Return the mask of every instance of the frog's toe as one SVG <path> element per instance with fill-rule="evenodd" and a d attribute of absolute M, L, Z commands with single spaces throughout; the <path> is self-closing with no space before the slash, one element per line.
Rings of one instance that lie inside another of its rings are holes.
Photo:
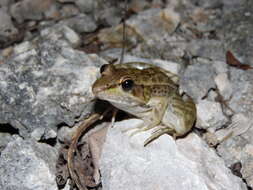
<path fill-rule="evenodd" d="M 143 132 L 151 129 L 155 127 L 154 125 L 148 125 L 150 126 L 142 127 L 144 126 L 136 128 L 135 127 L 136 131 L 135 131 L 129 135 L 131 136 L 131 137 L 141 132 Z"/>
<path fill-rule="evenodd" d="M 174 129 L 172 129 L 167 127 L 165 128 L 158 128 L 157 130 L 153 131 L 151 136 L 147 139 L 144 141 L 144 146 L 148 145 L 150 143 L 154 140 L 160 137 L 161 135 L 166 134 L 172 135 L 174 137 L 175 132 Z"/>

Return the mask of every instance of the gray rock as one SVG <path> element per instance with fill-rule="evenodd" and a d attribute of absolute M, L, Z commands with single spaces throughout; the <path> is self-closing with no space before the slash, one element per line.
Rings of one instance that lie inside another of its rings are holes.
<path fill-rule="evenodd" d="M 253 71 L 251 70 L 245 71 L 232 68 L 230 68 L 230 79 L 233 91 L 232 96 L 229 102 L 229 106 L 237 113 L 242 113 L 246 115 L 247 117 L 252 118 L 253 116 L 253 100 L 252 96 L 253 92 L 253 82 L 252 84 L 253 78 Z"/>
<path fill-rule="evenodd" d="M 62 3 L 72 3 L 76 1 L 77 0 L 56 0 Z"/>
<path fill-rule="evenodd" d="M 230 7 L 229 3 L 226 1 L 224 1 L 226 6 L 228 6 L 229 11 L 224 15 L 223 22 L 228 24 L 224 24 L 223 31 L 225 35 L 225 45 L 227 49 L 231 51 L 238 60 L 243 63 L 253 65 L 252 53 L 253 49 L 252 43 L 253 43 L 252 33 L 253 31 L 253 23 L 252 25 L 253 17 L 252 13 L 245 17 L 245 13 L 249 12 L 250 13 L 253 7 L 253 3 L 251 1 L 247 3 L 243 1 L 233 1 L 231 5 L 235 5 Z M 253 113 L 253 104 L 252 95 L 253 91 L 252 82 L 253 78 L 252 74 L 252 70 L 244 71 L 233 68 L 230 68 L 230 78 L 233 90 L 233 95 L 231 100 L 229 103 L 230 107 L 236 112 L 241 112 L 250 117 L 252 117 Z M 229 18 L 231 18 L 231 14 L 234 17 L 233 22 L 228 22 Z M 240 7 L 240 9 L 236 8 L 234 7 Z"/>
<path fill-rule="evenodd" d="M 76 131 L 78 127 L 76 124 L 76 126 L 71 128 L 66 126 L 63 126 L 58 130 L 57 135 L 57 139 L 61 142 L 71 142 L 71 139 L 75 131 Z"/>
<path fill-rule="evenodd" d="M 221 107 L 219 103 L 206 100 L 200 100 L 197 104 L 197 122 L 196 126 L 199 128 L 208 129 L 208 128 L 212 128 L 212 130 L 216 130 L 222 127 L 228 120 L 223 114 Z"/>
<path fill-rule="evenodd" d="M 238 8 L 244 5 L 244 6 L 248 4 L 247 1 L 248 0 L 239 0 L 241 1 L 233 0 L 223 0 L 221 1 L 224 7 L 224 11 L 229 12 L 234 10 L 238 10 Z"/>
<path fill-rule="evenodd" d="M 134 48 L 131 49 L 131 54 L 135 56 L 140 57 L 152 59 L 158 59 L 169 60 L 173 61 L 178 62 L 178 59 L 174 59 L 184 55 L 185 42 L 181 42 L 185 40 L 176 36 L 172 36 L 171 33 L 173 33 L 180 21 L 180 17 L 178 13 L 169 8 L 162 9 L 158 8 L 153 8 L 142 11 L 135 15 L 129 18 L 126 22 L 126 26 L 127 45 Z M 120 45 L 122 42 L 122 25 L 118 25 L 110 30 L 101 31 L 99 40 L 105 43 L 112 43 L 108 45 L 114 47 L 119 43 Z"/>
<path fill-rule="evenodd" d="M 54 1 L 50 0 L 25 0 L 17 2 L 16 3 L 12 5 L 10 11 L 11 15 L 18 23 L 22 23 L 26 20 L 41 20 L 44 16 L 44 12 L 46 12 L 52 5 Z"/>
<path fill-rule="evenodd" d="M 34 129 L 34 130 L 31 134 L 31 138 L 36 139 L 34 140 L 38 141 L 42 140 L 43 141 L 51 139 L 56 139 L 57 135 L 57 134 L 54 130 L 50 129 L 46 129 L 42 127 L 38 128 Z"/>
<path fill-rule="evenodd" d="M 122 8 L 124 4 L 125 3 L 121 1 L 117 1 L 111 0 L 113 1 L 95 0 L 58 0 L 61 2 L 66 2 L 75 4 L 75 5 L 79 10 L 81 12 L 85 14 L 89 14 L 97 23 L 101 23 L 104 25 L 114 26 L 120 23 L 123 14 L 122 13 L 123 9 Z"/>
<path fill-rule="evenodd" d="M 118 6 L 120 6 L 120 2 L 118 1 L 110 1 L 98 0 L 94 0 L 93 5 L 94 5 L 93 8 L 92 15 L 93 15 L 95 20 L 103 23 L 110 26 L 114 26 L 120 23 L 120 22 L 122 18 L 122 9 Z"/>
<path fill-rule="evenodd" d="M 253 172 L 252 174 L 253 166 L 253 151 L 252 136 L 253 130 L 252 126 L 251 129 L 247 131 L 247 133 L 242 134 L 242 135 L 231 138 L 230 138 L 219 145 L 217 150 L 218 150 L 219 155 L 223 158 L 227 166 L 231 167 L 232 166 L 236 163 L 241 163 L 242 167 L 240 171 L 240 172 L 242 176 L 247 182 L 247 184 L 251 187 L 253 187 Z"/>
<path fill-rule="evenodd" d="M 154 141 L 145 147 L 143 147 L 144 140 L 150 135 L 150 131 L 140 133 L 130 138 L 126 133 L 122 133 L 123 130 L 134 127 L 140 124 L 140 120 L 135 120 L 131 119 L 116 123 L 114 127 L 109 129 L 102 154 L 101 163 L 101 170 L 103 190 L 126 190 L 130 189 L 141 190 L 162 189 L 179 189 L 186 190 L 209 189 L 222 190 L 226 189 L 245 190 L 247 189 L 241 179 L 233 175 L 229 169 L 225 167 L 224 161 L 195 134 L 191 134 L 184 138 L 174 141 L 172 137 L 164 135 Z"/>
<path fill-rule="evenodd" d="M 252 97 L 253 91 L 253 70 L 248 70 L 244 71 L 233 67 L 228 67 L 228 75 L 230 80 L 232 91 L 231 98 L 228 102 L 228 106 L 233 110 L 235 114 L 232 118 L 232 123 L 225 131 L 233 131 L 232 135 L 218 146 L 218 152 L 225 161 L 227 166 L 232 166 L 237 163 L 240 163 L 242 168 L 238 168 L 240 173 L 250 187 L 253 188 L 253 177 L 252 169 L 253 163 L 252 142 L 253 130 L 252 126 L 253 108 L 253 101 Z M 231 51 L 236 58 L 242 63 L 246 64 L 253 65 L 252 53 L 253 49 L 252 42 L 253 22 L 253 15 L 251 14 L 253 6 L 253 2 L 251 1 L 247 2 L 243 0 L 241 1 L 234 1 L 223 0 L 224 10 L 222 19 L 223 25 L 221 32 L 224 34 L 224 45 L 226 49 Z M 243 115 L 236 123 L 234 120 L 239 114 Z M 217 137 L 222 136 L 221 132 L 221 136 L 217 130 Z M 231 20 L 231 16 L 233 16 L 233 21 Z"/>
<path fill-rule="evenodd" d="M 235 114 L 232 118 L 232 123 L 225 129 L 220 130 L 215 133 L 216 137 L 222 142 L 218 147 L 218 152 L 225 161 L 226 165 L 231 167 L 234 164 L 240 162 L 243 168 L 240 170 L 242 176 L 247 182 L 250 187 L 253 187 L 253 175 L 252 171 L 253 159 L 253 146 L 252 142 L 253 126 L 253 118 L 248 118 L 244 115 L 240 113 L 241 114 Z M 230 138 L 227 138 L 228 134 Z"/>
<path fill-rule="evenodd" d="M 78 8 L 84 13 L 91 13 L 93 11 L 96 4 L 96 1 L 92 0 L 75 0 L 75 3 Z"/>
<path fill-rule="evenodd" d="M 136 17 L 132 17 L 131 19 L 127 20 L 127 25 L 128 25 L 134 29 L 148 44 L 151 44 L 152 42 L 162 38 L 166 34 L 174 32 L 180 21 L 180 17 L 179 14 L 170 9 L 163 9 L 153 8 L 139 13 Z"/>
<path fill-rule="evenodd" d="M 227 73 L 229 71 L 228 64 L 227 66 L 226 62 L 220 61 L 215 61 L 214 60 L 213 65 L 217 74 L 223 73 Z"/>
<path fill-rule="evenodd" d="M 0 162 L 0 188 L 3 190 L 57 190 L 57 186 L 55 180 L 55 166 L 57 158 L 57 151 L 53 148 L 45 144 L 41 144 L 31 140 L 23 140 L 20 138 L 16 138 L 16 140 L 9 143 L 6 148 L 2 152 Z"/>
<path fill-rule="evenodd" d="M 0 0 L 0 7 L 4 8 L 6 11 L 7 11 L 9 7 L 14 1 L 15 0 Z"/>
<path fill-rule="evenodd" d="M 214 146 L 219 144 L 229 138 L 235 137 L 243 134 L 246 135 L 245 133 L 248 132 L 251 127 L 253 127 L 253 119 L 248 118 L 244 115 L 240 113 L 232 116 L 232 119 L 231 124 L 229 124 L 226 128 L 222 128 L 215 131 L 213 131 L 209 130 L 208 133 L 205 133 L 205 139 L 210 145 Z"/>
<path fill-rule="evenodd" d="M 16 34 L 17 36 L 18 31 L 14 26 L 12 22 L 11 18 L 7 13 L 6 11 L 1 8 L 0 9 L 0 24 L 1 22 L 0 27 L 0 42 L 2 41 L 6 41 L 6 37 L 8 39 L 13 38 Z"/>
<path fill-rule="evenodd" d="M 197 63 L 188 66 L 184 72 L 181 77 L 180 84 L 180 85 L 184 92 L 185 92 L 190 95 L 190 96 L 196 100 L 199 100 L 205 96 L 211 88 L 215 88 L 214 78 L 215 74 L 215 70 L 210 61 L 203 59 L 197 59 Z"/>
<path fill-rule="evenodd" d="M 195 0 L 191 2 L 193 3 L 200 7 L 207 8 L 215 8 L 219 7 L 223 5 L 222 1 L 218 0 L 209 1 L 201 0 Z"/>
<path fill-rule="evenodd" d="M 66 125 L 73 126 L 75 122 L 91 112 L 94 103 L 90 102 L 94 97 L 91 91 L 91 86 L 96 78 L 98 69 L 95 67 L 105 63 L 95 55 L 86 55 L 85 53 L 72 49 L 72 38 L 70 34 L 75 34 L 71 29 L 66 30 L 66 26 L 58 27 L 47 29 L 41 32 L 41 37 L 37 38 L 33 43 L 29 42 L 25 42 L 14 48 L 15 53 L 9 61 L 5 64 L 0 64 L 0 123 L 7 123 L 18 129 L 21 135 L 25 137 L 30 136 L 29 133 L 35 129 L 40 127 L 45 128 L 50 128 L 56 130 L 57 126 L 64 124 Z"/>
<path fill-rule="evenodd" d="M 232 85 L 229 80 L 228 78 L 228 74 L 226 73 L 221 73 L 217 75 L 214 80 L 215 80 L 215 82 L 220 94 L 221 94 L 224 100 L 228 100 L 231 97 L 232 93 Z"/>
<path fill-rule="evenodd" d="M 78 14 L 80 15 L 61 21 L 60 23 L 68 26 L 74 30 L 79 33 L 90 32 L 96 31 L 97 25 L 92 17 L 84 14 Z"/>
<path fill-rule="evenodd" d="M 224 61 L 225 56 L 225 51 L 223 47 L 223 44 L 221 40 L 215 40 L 203 39 L 199 39 L 197 40 L 191 40 L 191 42 L 187 44 L 186 50 L 189 51 L 192 56 L 201 57 L 215 60 Z"/>
<path fill-rule="evenodd" d="M 49 9 L 46 9 L 43 13 L 43 14 L 45 18 L 44 22 L 45 21 L 46 22 L 50 22 L 50 21 L 54 23 L 54 20 L 59 20 L 61 17 L 62 19 L 61 10 L 58 4 L 56 2 L 55 4 L 53 0 L 52 2 L 48 8 Z M 33 20 L 32 22 L 38 23 L 37 22 Z M 43 22 L 43 21 L 44 20 L 40 21 Z"/>
<path fill-rule="evenodd" d="M 58 24 L 53 27 L 51 27 L 41 31 L 41 35 L 42 37 L 47 39 L 50 40 L 57 42 L 59 39 L 63 39 L 64 40 L 58 43 L 62 43 L 63 46 L 66 46 L 71 45 L 71 47 L 75 47 L 74 48 L 79 46 L 81 42 L 81 40 L 78 34 L 70 28 L 67 26 L 62 24 Z M 67 44 L 64 43 L 68 42 L 67 43 Z"/>
<path fill-rule="evenodd" d="M 253 49 L 253 44 L 252 46 L 253 40 L 252 34 L 253 32 L 253 15 L 251 10 L 253 9 L 253 1 L 250 1 L 246 3 L 246 0 L 237 1 L 235 0 L 232 1 L 224 0 L 224 4 L 225 4 L 224 10 L 226 10 L 225 14 L 223 15 L 222 22 L 223 26 L 222 28 L 222 32 L 225 38 L 224 41 L 224 45 L 226 49 L 231 51 L 242 63 L 253 65 L 252 53 Z M 231 16 L 233 16 L 233 21 L 231 21 Z"/>
<path fill-rule="evenodd" d="M 14 139 L 11 134 L 10 134 L 6 132 L 0 132 L 0 153 L 2 150 L 9 142 L 14 140 Z M 0 126 L 0 130 L 2 131 L 3 126 Z M 5 128 L 7 127 L 9 126 L 5 126 Z"/>
<path fill-rule="evenodd" d="M 63 5 L 60 10 L 61 16 L 63 18 L 69 18 L 75 16 L 77 16 L 80 12 L 78 8 L 73 4 L 65 4 L 67 5 Z"/>

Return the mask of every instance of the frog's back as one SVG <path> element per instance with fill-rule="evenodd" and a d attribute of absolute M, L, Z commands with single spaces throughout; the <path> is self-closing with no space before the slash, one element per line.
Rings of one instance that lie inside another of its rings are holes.
<path fill-rule="evenodd" d="M 142 69 L 133 68 L 129 68 L 127 69 L 123 68 L 119 68 L 119 73 L 124 73 L 125 76 L 130 78 L 134 80 L 135 84 L 138 85 L 145 87 L 151 90 L 154 96 L 166 96 L 166 92 L 169 92 L 173 90 L 178 90 L 178 85 L 169 77 L 163 72 L 156 67 L 151 67 L 140 70 Z"/>

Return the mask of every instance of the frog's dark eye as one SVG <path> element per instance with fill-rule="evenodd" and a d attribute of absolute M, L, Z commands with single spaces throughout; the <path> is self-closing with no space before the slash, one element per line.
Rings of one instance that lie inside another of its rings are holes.
<path fill-rule="evenodd" d="M 106 69 L 109 64 L 105 64 L 101 66 L 100 70 L 100 74 L 102 74 Z"/>
<path fill-rule="evenodd" d="M 124 91 L 128 91 L 132 89 L 134 85 L 134 81 L 130 79 L 126 80 L 121 83 L 122 88 Z"/>

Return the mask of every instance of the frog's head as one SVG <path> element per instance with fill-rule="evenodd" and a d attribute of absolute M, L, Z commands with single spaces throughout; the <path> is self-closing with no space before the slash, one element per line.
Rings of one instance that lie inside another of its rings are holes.
<path fill-rule="evenodd" d="M 101 77 L 96 80 L 92 87 L 93 94 L 100 99 L 110 101 L 112 104 L 133 105 L 145 104 L 147 102 L 148 94 L 144 89 L 143 85 L 139 84 L 138 76 L 140 76 L 141 72 L 140 70 L 133 68 L 118 68 L 111 64 L 106 64 L 101 67 L 100 71 Z"/>

